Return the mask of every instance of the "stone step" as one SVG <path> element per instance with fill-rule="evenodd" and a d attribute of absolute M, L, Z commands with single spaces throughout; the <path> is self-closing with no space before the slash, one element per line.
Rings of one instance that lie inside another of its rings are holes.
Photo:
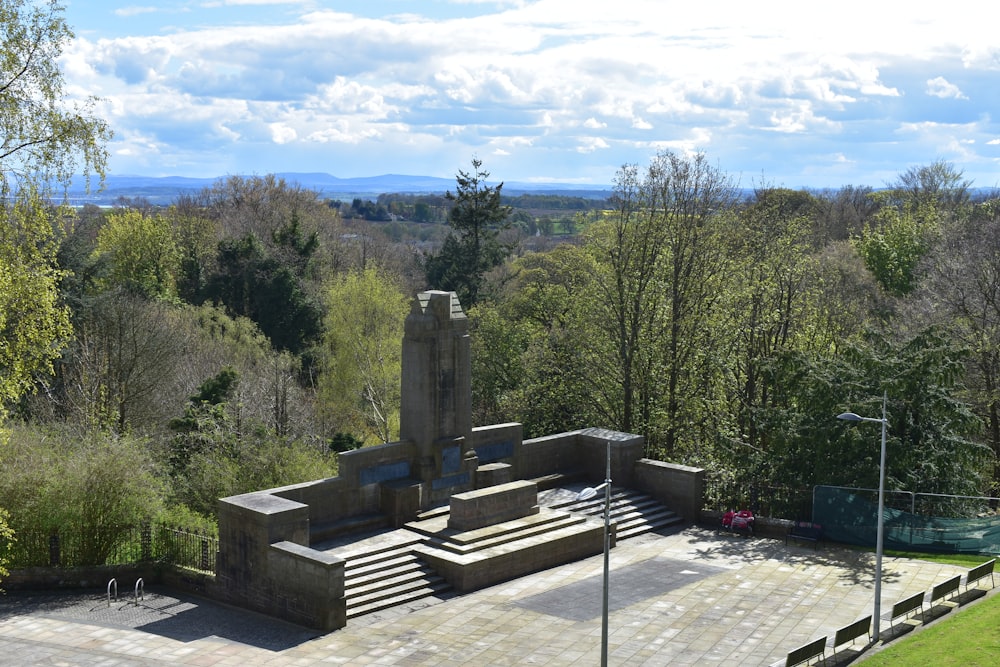
<path fill-rule="evenodd" d="M 348 599 L 349 605 L 354 601 L 362 602 L 370 596 L 383 597 L 383 592 L 392 591 L 400 587 L 405 587 L 415 582 L 427 583 L 443 579 L 435 573 L 431 572 L 426 565 L 414 559 L 414 563 L 407 567 L 395 568 L 366 576 L 354 579 L 349 583 L 345 580 L 345 595 Z"/>
<path fill-rule="evenodd" d="M 376 580 L 364 580 L 355 585 L 353 581 L 349 586 L 345 581 L 345 595 L 348 613 L 360 608 L 378 606 L 383 609 L 390 605 L 383 604 L 390 600 L 394 604 L 401 604 L 428 595 L 427 588 L 439 592 L 446 591 L 449 585 L 444 579 L 425 564 L 421 564 L 421 568 L 406 572 L 401 572 Z"/>
<path fill-rule="evenodd" d="M 478 530 L 475 539 L 460 539 L 467 535 L 463 533 L 451 536 L 432 538 L 427 543 L 438 548 L 458 554 L 469 554 L 541 535 L 545 535 L 563 528 L 584 522 L 586 518 L 567 514 L 555 514 L 542 521 L 523 523 L 517 520 Z"/>
<path fill-rule="evenodd" d="M 423 598 L 448 592 L 453 588 L 430 567 L 420 559 L 413 550 L 414 545 L 424 542 L 424 537 L 413 535 L 407 538 L 397 539 L 389 544 L 372 544 L 368 552 L 357 552 L 346 557 L 345 566 L 345 597 L 348 619 L 416 601 Z"/>
<path fill-rule="evenodd" d="M 337 554 L 346 559 L 345 568 L 345 575 L 353 570 L 360 569 L 370 569 L 390 563 L 398 559 L 403 558 L 412 553 L 412 546 L 424 539 L 414 535 L 415 539 L 403 545 L 382 548 L 378 548 L 372 551 L 345 555 Z"/>
<path fill-rule="evenodd" d="M 452 587 L 442 579 L 440 582 L 409 590 L 396 596 L 372 601 L 362 604 L 352 604 L 348 601 L 347 619 L 356 618 L 363 615 L 410 603 L 424 598 L 446 594 L 452 591 Z"/>
<path fill-rule="evenodd" d="M 368 561 L 364 564 L 351 567 L 347 567 L 350 561 L 345 565 L 345 587 L 349 581 L 360 580 L 381 576 L 386 573 L 419 568 L 421 564 L 417 556 L 412 553 L 401 553 L 389 558 L 376 561 Z"/>
<path fill-rule="evenodd" d="M 586 513 L 590 511 L 603 512 L 605 500 L 603 490 L 590 498 L 579 500 L 572 496 L 566 499 L 547 505 L 554 509 L 561 509 L 569 511 Z M 612 488 L 611 497 L 611 504 L 612 508 L 621 504 L 649 498 L 647 495 L 627 490 Z"/>
<path fill-rule="evenodd" d="M 450 507 L 448 504 L 444 504 L 418 513 L 418 520 L 432 519 L 433 518 L 450 514 Z"/>
<path fill-rule="evenodd" d="M 617 535 L 619 539 L 626 539 L 657 530 L 659 530 L 684 523 L 683 518 L 672 512 L 667 511 L 663 515 L 634 522 L 627 525 L 618 524 Z"/>
<path fill-rule="evenodd" d="M 625 539 L 681 523 L 684 520 L 650 495 L 632 490 L 612 488 L 610 507 L 610 522 L 616 524 L 616 539 Z M 605 501 L 603 494 L 599 492 L 596 496 L 586 500 L 577 500 L 574 496 L 564 497 L 547 506 L 594 518 L 603 518 Z"/>

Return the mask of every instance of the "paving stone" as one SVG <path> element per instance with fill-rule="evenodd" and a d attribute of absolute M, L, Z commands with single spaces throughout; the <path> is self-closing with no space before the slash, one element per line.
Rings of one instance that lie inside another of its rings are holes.
<path fill-rule="evenodd" d="M 314 632 L 237 609 L 151 587 L 138 606 L 122 600 L 109 607 L 98 591 L 89 595 L 10 595 L 0 598 L 0 663 L 15 665 L 92 665 L 154 667 L 173 665 L 225 667 L 295 667 L 301 665 L 417 665 L 426 667 L 512 665 L 590 666 L 600 661 L 603 554 L 471 593 L 424 606 L 359 617 L 340 630 L 317 638 Z M 815 550 L 762 538 L 741 538 L 694 526 L 668 535 L 653 533 L 621 543 L 610 552 L 609 651 L 611 664 L 662 666 L 717 664 L 782 665 L 787 651 L 872 613 L 873 555 L 824 545 Z M 922 561 L 884 558 L 883 608 L 904 597 L 927 589 L 966 569 Z"/>

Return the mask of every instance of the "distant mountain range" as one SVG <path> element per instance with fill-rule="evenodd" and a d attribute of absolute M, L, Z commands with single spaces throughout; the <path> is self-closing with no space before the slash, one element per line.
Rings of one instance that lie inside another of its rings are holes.
<path fill-rule="evenodd" d="M 455 189 L 455 179 L 424 176 L 392 174 L 368 177 L 341 178 L 324 173 L 289 173 L 274 174 L 286 181 L 322 193 L 325 197 L 347 201 L 357 198 L 373 199 L 384 193 L 433 194 Z M 194 194 L 225 177 L 205 178 L 173 177 L 154 177 L 127 175 L 109 175 L 101 192 L 87 193 L 83 177 L 75 179 L 69 193 L 70 204 L 81 205 L 88 203 L 103 206 L 111 205 L 120 198 L 143 198 L 154 204 L 167 205 L 176 200 L 178 196 Z M 611 185 L 585 184 L 505 182 L 503 193 L 512 195 L 528 193 L 557 194 L 590 198 L 604 198 L 610 195 Z"/>

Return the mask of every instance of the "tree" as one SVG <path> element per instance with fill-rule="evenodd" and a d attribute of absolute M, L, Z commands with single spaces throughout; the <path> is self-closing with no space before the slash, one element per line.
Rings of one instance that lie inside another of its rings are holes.
<path fill-rule="evenodd" d="M 561 244 L 549 251 L 529 253 L 511 262 L 511 277 L 499 291 L 495 303 L 482 303 L 468 312 L 473 330 L 472 381 L 474 412 L 478 423 L 514 420 L 523 424 L 526 437 L 536 437 L 611 422 L 609 406 L 615 404 L 613 383 L 603 381 L 612 374 L 606 369 L 607 343 L 595 321 L 593 301 L 597 298 L 592 280 L 596 270 L 594 258 L 582 248 L 571 244 Z"/>
<path fill-rule="evenodd" d="M 374 438 L 381 443 L 392 441 L 398 434 L 400 405 L 401 343 L 408 302 L 405 296 L 386 275 L 374 268 L 369 268 L 361 272 L 353 272 L 335 279 L 328 286 L 326 296 L 328 306 L 323 344 L 322 372 L 319 379 L 319 390 L 323 407 L 332 422 L 334 431 L 360 434 Z"/>
<path fill-rule="evenodd" d="M 68 313 L 58 300 L 58 288 L 62 273 L 56 269 L 57 242 L 53 234 L 55 212 L 42 201 L 52 182 L 67 186 L 75 172 L 94 173 L 103 178 L 107 157 L 104 144 L 111 136 L 105 122 L 91 115 L 96 100 L 91 99 L 79 106 L 64 102 L 63 77 L 57 63 L 64 44 L 74 36 L 61 16 L 62 8 L 55 0 L 39 5 L 21 0 L 0 0 L 0 202 L 0 364 L 0 417 L 4 409 L 31 389 L 34 375 L 51 372 L 51 364 L 69 333 Z"/>
<path fill-rule="evenodd" d="M 180 253 L 169 221 L 158 214 L 147 215 L 135 209 L 126 209 L 109 214 L 106 224 L 98 232 L 96 253 L 106 254 L 110 260 L 109 281 L 114 285 L 120 286 L 130 292 L 148 298 L 170 298 L 176 295 L 176 278 L 180 268 Z"/>
<path fill-rule="evenodd" d="M 704 153 L 687 158 L 668 151 L 658 154 L 642 174 L 636 166 L 625 166 L 617 175 L 614 216 L 588 228 L 587 243 L 598 265 L 594 320 L 604 327 L 615 368 L 607 380 L 618 386 L 617 413 L 613 427 L 646 435 L 648 445 L 671 454 L 685 425 L 697 422 L 697 394 L 703 390 L 703 370 L 697 364 L 712 357 L 702 353 L 709 341 L 707 324 L 720 294 L 715 285 L 724 267 L 722 247 L 718 240 L 719 225 L 737 198 L 733 181 L 709 163 Z M 659 432 L 649 430 L 655 413 Z"/>
<path fill-rule="evenodd" d="M 968 348 L 966 383 L 969 391 L 969 399 L 986 424 L 986 437 L 1000 463 L 1000 200 L 991 200 L 974 208 L 968 218 L 945 225 L 940 242 L 928 255 L 926 262 L 927 278 L 915 293 L 908 314 L 913 321 L 936 324 L 949 333 L 950 337 Z M 994 485 L 1000 485 L 1000 466 L 994 472 Z"/>
<path fill-rule="evenodd" d="M 860 236 L 854 239 L 854 244 L 869 270 L 887 293 L 894 296 L 905 296 L 915 288 L 918 278 L 918 268 L 922 259 L 931 247 L 931 241 L 938 228 L 938 214 L 934 202 L 906 203 L 898 206 L 886 201 L 886 197 L 881 197 L 883 205 L 872 218 L 869 225 Z"/>
<path fill-rule="evenodd" d="M 57 249 L 50 209 L 42 204 L 34 191 L 29 188 L 20 192 L 13 203 L 0 204 L 0 419 L 6 408 L 34 389 L 34 381 L 41 376 L 51 374 L 53 361 L 58 357 L 71 332 L 68 310 L 60 303 L 59 286 L 64 273 L 54 266 Z"/>
<path fill-rule="evenodd" d="M 446 192 L 446 198 L 454 203 L 449 213 L 449 223 L 453 231 L 446 239 L 440 253 L 427 258 L 425 269 L 428 284 L 431 288 L 455 291 L 464 307 L 471 308 L 479 301 L 484 274 L 504 261 L 511 248 L 500 241 L 500 232 L 507 228 L 510 208 L 501 204 L 502 182 L 496 186 L 485 185 L 490 173 L 482 169 L 482 162 L 475 157 L 472 161 L 473 171 L 469 173 L 460 170 L 456 178 L 457 182 L 456 193 Z"/>
<path fill-rule="evenodd" d="M 25 0 L 0 0 L 0 148 L 0 194 L 6 195 L 15 183 L 33 182 L 42 190 L 47 183 L 37 179 L 51 179 L 66 187 L 76 173 L 104 175 L 107 159 L 104 143 L 112 137 L 106 122 L 93 115 L 97 99 L 90 97 L 80 105 L 65 102 L 63 75 L 58 64 L 64 45 L 75 36 L 62 16 L 63 7 L 55 0 L 39 4 Z"/>
<path fill-rule="evenodd" d="M 231 399 L 239 379 L 239 374 L 231 367 L 226 366 L 216 375 L 205 381 L 191 397 L 182 417 L 171 419 L 168 427 L 176 433 L 171 443 L 169 461 L 172 471 L 176 474 L 184 474 L 193 454 L 218 446 L 219 434 L 226 434 L 232 431 L 228 428 L 229 414 L 226 409 L 226 403 Z"/>
<path fill-rule="evenodd" d="M 178 327 L 178 312 L 165 302 L 152 302 L 119 288 L 99 294 L 87 302 L 76 322 L 76 334 L 60 365 L 62 392 L 60 399 L 65 401 L 63 416 L 76 416 L 80 423 L 119 434 L 135 429 L 144 431 L 159 427 L 174 410 L 173 403 L 178 400 L 173 394 L 174 370 L 188 352 L 186 333 Z"/>
<path fill-rule="evenodd" d="M 157 475 L 149 441 L 129 436 L 117 436 L 96 432 L 82 433 L 67 431 L 63 425 L 40 426 L 13 424 L 10 437 L 0 437 L 0 457 L 5 462 L 0 468 L 0 505 L 8 509 L 12 527 L 21 539 L 16 548 L 20 553 L 49 560 L 49 536 L 69 533 L 76 538 L 74 548 L 63 550 L 63 565 L 103 565 L 128 532 L 121 529 L 155 518 L 162 505 L 162 481 Z"/>
<path fill-rule="evenodd" d="M 963 178 L 963 171 L 954 167 L 950 162 L 939 159 L 928 165 L 910 167 L 888 186 L 904 202 L 914 207 L 930 205 L 944 211 L 954 212 L 966 206 L 969 201 L 972 182 Z"/>
<path fill-rule="evenodd" d="M 765 188 L 757 191 L 752 202 L 742 210 L 729 236 L 731 264 L 730 276 L 725 285 L 725 296 L 728 315 L 725 328 L 729 333 L 726 358 L 732 414 L 735 418 L 735 435 L 744 444 L 754 448 L 761 446 L 756 420 L 757 412 L 766 407 L 773 398 L 773 388 L 767 380 L 764 368 L 771 358 L 784 350 L 805 348 L 816 334 L 812 310 L 816 307 L 817 285 L 813 278 L 817 265 L 811 254 L 811 242 L 808 212 L 812 205 L 802 201 L 802 193 L 780 188 Z"/>
<path fill-rule="evenodd" d="M 295 354 L 303 352 L 318 336 L 321 328 L 321 310 L 308 295 L 294 263 L 283 262 L 283 255 L 269 250 L 253 233 L 238 239 L 226 239 L 219 243 L 217 258 L 217 272 L 210 277 L 206 285 L 206 296 L 218 304 L 223 304 L 231 315 L 249 318 L 255 322 L 277 350 L 286 350 Z"/>
<path fill-rule="evenodd" d="M 2 583 L 2 578 L 8 575 L 9 573 L 5 566 L 8 564 L 8 556 L 11 550 L 11 547 L 16 538 L 13 530 L 9 527 L 8 520 L 9 516 L 6 510 L 0 507 L 0 583 Z M 0 593 L 2 593 L 2 588 L 0 588 Z"/>
<path fill-rule="evenodd" d="M 873 432 L 861 433 L 834 417 L 847 409 L 864 415 L 880 415 L 883 392 L 888 395 L 887 487 L 930 493 L 981 495 L 986 490 L 993 459 L 992 451 L 976 441 L 983 424 L 960 398 L 964 353 L 932 328 L 897 343 L 875 334 L 860 344 L 848 346 L 836 354 L 789 351 L 776 356 L 771 370 L 778 399 L 762 417 L 761 428 L 767 432 L 772 445 L 756 466 L 747 464 L 747 472 L 773 484 L 804 488 L 818 483 L 873 488 L 878 486 L 878 436 Z"/>

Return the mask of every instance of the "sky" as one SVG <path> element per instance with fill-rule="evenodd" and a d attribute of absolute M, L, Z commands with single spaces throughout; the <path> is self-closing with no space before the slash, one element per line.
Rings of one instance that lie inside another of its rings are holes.
<path fill-rule="evenodd" d="M 98 111 L 112 127 L 110 174 L 205 177 L 293 172 L 321 172 L 343 177 L 403 174 L 452 177 L 477 157 L 497 181 L 609 185 L 624 164 L 646 165 L 658 151 L 701 152 L 742 186 L 829 187 L 887 184 L 910 167 L 948 160 L 979 188 L 1000 186 L 1000 96 L 1000 40 L 995 39 L 1000 4 L 958 0 L 938 4 L 847 0 L 821 5 L 786 1 L 564 0 L 64 0 L 66 19 L 77 35 L 62 56 L 66 88 L 72 97 L 99 96 Z"/>

